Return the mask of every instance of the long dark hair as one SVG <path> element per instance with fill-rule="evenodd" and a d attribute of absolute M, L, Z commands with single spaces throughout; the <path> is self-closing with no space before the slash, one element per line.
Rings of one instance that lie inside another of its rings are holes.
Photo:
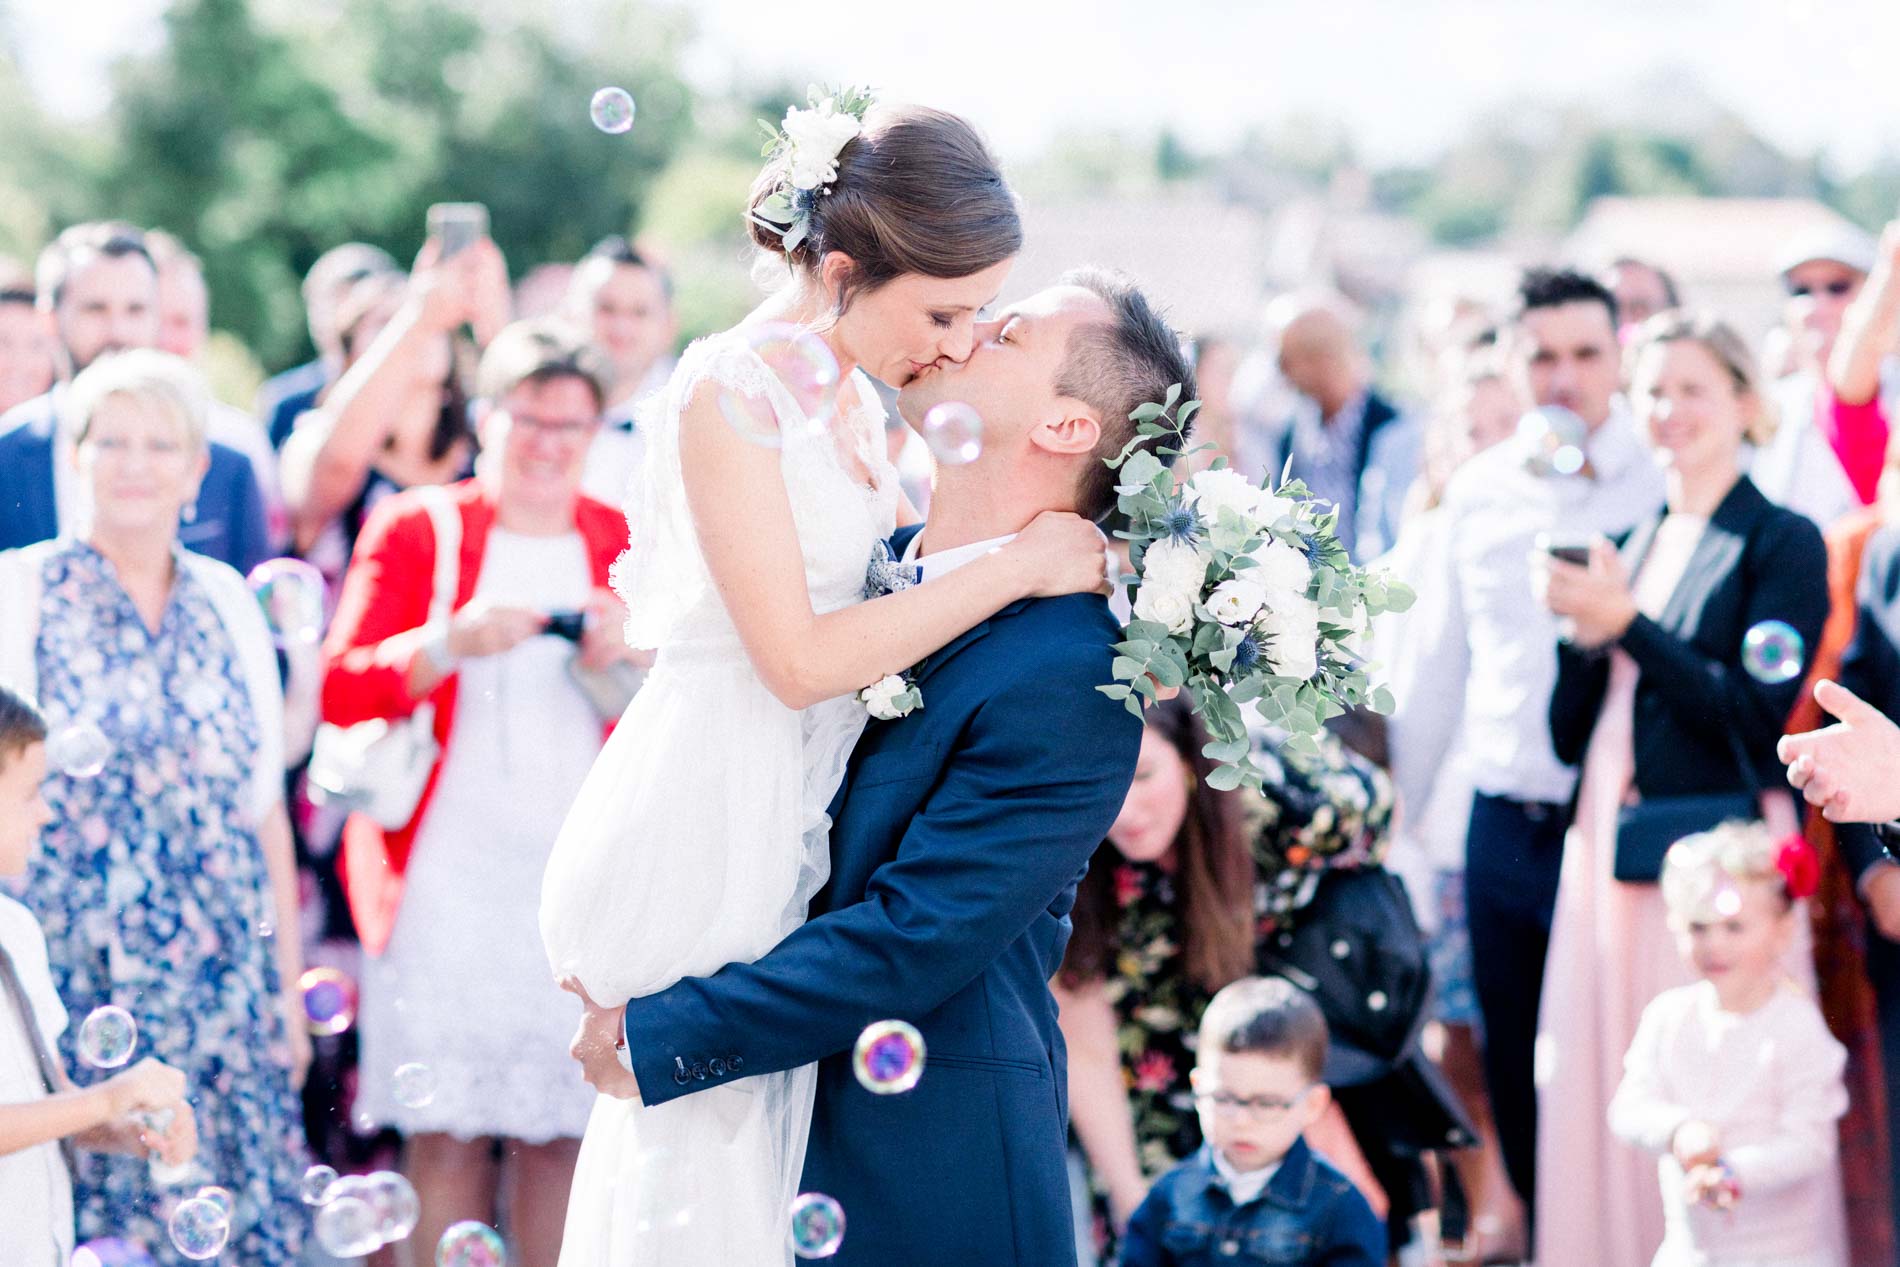
<path fill-rule="evenodd" d="M 1146 725 L 1174 745 L 1192 777 L 1185 816 L 1172 847 L 1179 904 L 1182 952 L 1187 974 L 1210 992 L 1251 973 L 1256 965 L 1252 903 L 1255 870 L 1240 799 L 1251 792 L 1221 792 L 1207 786 L 1204 779 L 1216 764 L 1201 753 L 1209 738 L 1184 696 L 1147 709 Z M 1063 978 L 1079 983 L 1105 978 L 1120 950 L 1114 874 L 1122 857 L 1112 842 L 1101 844 L 1079 889 L 1072 914 L 1073 932 L 1062 967 Z"/>

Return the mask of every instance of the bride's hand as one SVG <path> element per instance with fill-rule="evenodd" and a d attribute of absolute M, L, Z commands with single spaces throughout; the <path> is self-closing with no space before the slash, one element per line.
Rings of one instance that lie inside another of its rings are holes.
<path fill-rule="evenodd" d="M 1052 511 L 1039 514 L 1003 551 L 1013 556 L 1024 570 L 1027 597 L 1049 597 L 1075 593 L 1110 593 L 1111 557 L 1106 539 L 1095 524 L 1073 513 Z"/>
<path fill-rule="evenodd" d="M 622 1099 L 639 1100 L 638 1079 L 621 1064 L 618 1050 L 625 1045 L 624 1022 L 625 1006 L 608 1008 L 594 1002 L 576 977 L 568 976 L 559 981 L 560 988 L 578 996 L 584 1004 L 584 1014 L 570 1046 L 570 1055 L 582 1065 L 585 1080 L 602 1094 Z"/>

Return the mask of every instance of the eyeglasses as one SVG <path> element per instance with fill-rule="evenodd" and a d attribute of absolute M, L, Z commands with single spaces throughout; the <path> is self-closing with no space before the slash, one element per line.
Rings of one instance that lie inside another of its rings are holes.
<path fill-rule="evenodd" d="M 513 428 L 536 436 L 565 441 L 574 441 L 592 434 L 599 424 L 597 420 L 543 419 L 516 412 L 508 415 Z"/>
<path fill-rule="evenodd" d="M 1791 298 L 1806 298 L 1822 293 L 1835 298 L 1845 297 L 1854 290 L 1856 282 L 1844 280 L 1836 280 L 1817 286 L 1798 284 L 1789 286 L 1788 291 Z"/>
<path fill-rule="evenodd" d="M 1279 1117 L 1303 1102 L 1311 1090 L 1310 1085 L 1291 1098 L 1267 1097 L 1240 1097 L 1227 1092 L 1199 1092 L 1193 1098 L 1197 1104 L 1210 1108 L 1219 1116 Z"/>

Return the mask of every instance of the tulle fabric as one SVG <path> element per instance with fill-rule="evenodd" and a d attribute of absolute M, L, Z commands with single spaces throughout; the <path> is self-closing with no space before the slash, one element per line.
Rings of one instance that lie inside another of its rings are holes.
<path fill-rule="evenodd" d="M 647 462 L 628 509 L 632 541 L 613 578 L 630 611 L 629 642 L 659 648 L 658 662 L 592 768 L 560 833 L 544 878 L 539 919 L 554 972 L 574 975 L 602 1003 L 646 995 L 731 963 L 756 960 L 798 925 L 829 872 L 828 807 L 867 715 L 855 698 L 833 699 L 801 711 L 785 707 L 760 683 L 709 578 L 686 505 L 677 443 L 679 413 L 703 382 L 770 405 L 780 424 L 781 462 L 815 609 L 831 611 L 859 600 L 871 550 L 894 528 L 896 475 L 883 456 L 881 411 L 862 375 L 855 380 L 866 407 L 831 428 L 815 427 L 741 336 L 729 332 L 689 347 L 647 429 Z M 815 1069 L 808 1067 L 736 1080 L 653 1108 L 602 1098 L 592 1111 L 570 1198 L 561 1267 L 716 1267 L 791 1261 L 784 1231 L 809 1132 Z M 869 489 L 851 478 L 833 445 L 842 431 L 877 482 Z"/>

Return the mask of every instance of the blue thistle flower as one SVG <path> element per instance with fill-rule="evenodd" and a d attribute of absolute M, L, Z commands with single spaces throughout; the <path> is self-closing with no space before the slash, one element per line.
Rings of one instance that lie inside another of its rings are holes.
<path fill-rule="evenodd" d="M 1201 534 L 1202 526 L 1195 512 L 1184 506 L 1177 506 L 1170 509 L 1157 523 L 1161 536 L 1180 544 L 1190 544 Z"/>
<path fill-rule="evenodd" d="M 1260 664 L 1265 654 L 1265 649 L 1256 633 L 1248 633 L 1234 648 L 1233 670 L 1235 674 L 1250 672 Z"/>

